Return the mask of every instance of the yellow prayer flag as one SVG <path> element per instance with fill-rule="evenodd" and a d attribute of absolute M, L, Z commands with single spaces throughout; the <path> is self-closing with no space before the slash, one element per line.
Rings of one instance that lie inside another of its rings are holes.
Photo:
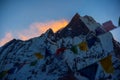
<path fill-rule="evenodd" d="M 83 41 L 85 42 L 82 42 L 78 45 L 81 50 L 86 51 L 88 50 L 87 42 Z"/>
<path fill-rule="evenodd" d="M 35 53 L 35 55 L 38 59 L 42 59 L 44 56 L 39 53 Z"/>
<path fill-rule="evenodd" d="M 114 68 L 112 64 L 112 59 L 111 61 L 112 56 L 110 54 L 109 56 L 101 60 L 100 61 L 101 65 L 106 73 L 113 73 L 114 72 Z"/>

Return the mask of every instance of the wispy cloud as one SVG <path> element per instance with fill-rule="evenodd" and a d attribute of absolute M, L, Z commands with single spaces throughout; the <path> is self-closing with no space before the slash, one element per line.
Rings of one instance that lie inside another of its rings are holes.
<path fill-rule="evenodd" d="M 7 33 L 6 34 L 1 40 L 0 38 L 0 46 L 4 45 L 5 43 L 13 39 L 13 37 L 12 33 L 9 32 Z"/>
<path fill-rule="evenodd" d="M 26 29 L 24 30 L 19 33 L 18 32 L 18 37 L 23 40 L 26 40 L 33 37 L 38 36 L 45 32 L 47 29 L 52 28 L 55 33 L 58 29 L 59 29 L 66 26 L 68 23 L 68 21 L 63 19 L 64 20 L 52 21 L 42 23 L 36 22 L 38 23 L 34 23 L 30 25 L 29 29 Z"/>
<path fill-rule="evenodd" d="M 66 26 L 68 23 L 68 21 L 64 19 L 60 20 L 54 21 L 42 22 L 44 23 L 38 22 L 37 22 L 30 25 L 29 28 L 23 30 L 16 33 L 15 32 L 15 36 L 14 34 L 9 32 L 10 33 L 6 33 L 5 37 L 2 39 L 0 39 L 0 46 L 4 45 L 4 44 L 14 38 L 18 38 L 22 40 L 27 40 L 34 37 L 39 36 L 47 30 L 47 29 L 52 28 L 55 33 L 58 29 L 59 29 Z M 16 36 L 17 35 L 17 37 L 13 37 Z"/>

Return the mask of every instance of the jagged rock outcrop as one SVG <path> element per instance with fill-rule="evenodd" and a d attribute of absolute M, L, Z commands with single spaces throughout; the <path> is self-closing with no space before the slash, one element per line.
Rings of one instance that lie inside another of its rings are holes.
<path fill-rule="evenodd" d="M 58 31 L 57 31 L 55 35 L 58 37 L 56 38 L 69 37 L 67 36 L 73 37 L 81 35 L 86 35 L 89 31 L 89 30 L 85 23 L 80 19 L 80 16 L 77 12 L 70 22 L 66 27 Z"/>

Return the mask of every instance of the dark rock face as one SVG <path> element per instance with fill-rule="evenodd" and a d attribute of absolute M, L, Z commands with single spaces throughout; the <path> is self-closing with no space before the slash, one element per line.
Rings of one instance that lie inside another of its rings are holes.
<path fill-rule="evenodd" d="M 89 31 L 89 29 L 87 27 L 80 18 L 80 16 L 77 12 L 75 15 L 67 26 L 61 30 L 57 31 L 55 35 L 57 35 L 55 36 L 60 38 L 65 37 L 69 37 L 67 36 L 73 37 L 77 36 L 81 34 L 82 35 L 86 35 Z"/>

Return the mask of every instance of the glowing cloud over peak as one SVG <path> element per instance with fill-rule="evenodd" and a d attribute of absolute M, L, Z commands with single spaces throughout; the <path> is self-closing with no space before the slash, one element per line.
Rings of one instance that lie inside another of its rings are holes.
<path fill-rule="evenodd" d="M 50 28 L 55 32 L 60 29 L 64 27 L 68 24 L 68 21 L 64 19 L 60 20 L 52 21 L 44 22 L 40 23 L 42 22 L 36 22 L 30 25 L 30 27 L 28 27 L 28 28 L 21 31 L 17 30 L 15 30 L 20 32 L 14 33 L 6 33 L 5 37 L 2 39 L 0 39 L 0 46 L 4 45 L 5 43 L 9 41 L 14 37 L 14 38 L 18 38 L 22 40 L 27 40 L 31 38 L 39 36 L 43 33 Z M 16 36 L 18 37 L 15 37 Z"/>
<path fill-rule="evenodd" d="M 42 23 L 36 22 L 38 23 L 34 23 L 30 25 L 29 29 L 24 30 L 19 33 L 18 36 L 20 39 L 25 40 L 29 39 L 36 36 L 39 36 L 43 33 L 50 28 L 55 32 L 61 28 L 65 27 L 68 23 L 68 21 L 63 19 L 61 20 L 55 21 L 51 21 Z"/>
<path fill-rule="evenodd" d="M 38 28 L 40 32 L 43 31 L 41 32 L 45 32 L 47 29 L 52 28 L 53 31 L 55 32 L 61 28 L 65 27 L 68 23 L 68 21 L 63 19 L 64 20 L 52 21 L 44 23 L 35 23 L 32 25 L 30 26 Z"/>

